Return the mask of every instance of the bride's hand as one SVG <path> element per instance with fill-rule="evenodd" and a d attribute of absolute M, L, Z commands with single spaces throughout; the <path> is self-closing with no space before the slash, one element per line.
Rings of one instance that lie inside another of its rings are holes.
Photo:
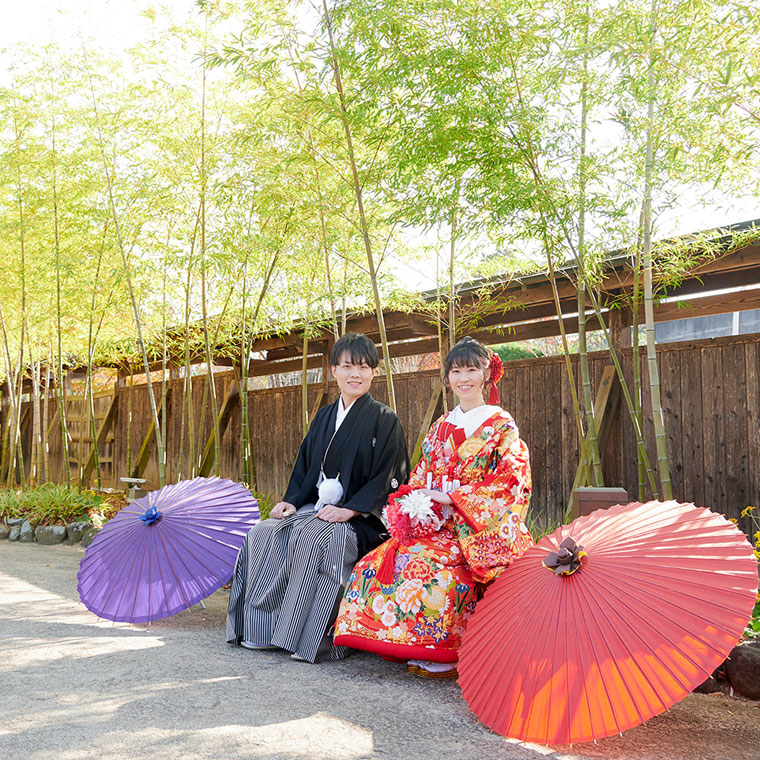
<path fill-rule="evenodd" d="M 449 505 L 453 504 L 453 500 L 451 499 L 450 495 L 437 490 L 424 488 L 419 489 L 428 496 L 432 500 L 443 505 Z"/>

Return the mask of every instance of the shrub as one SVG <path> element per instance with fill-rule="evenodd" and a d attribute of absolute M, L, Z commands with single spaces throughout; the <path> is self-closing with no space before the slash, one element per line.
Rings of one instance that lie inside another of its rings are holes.
<path fill-rule="evenodd" d="M 750 540 L 754 542 L 754 553 L 759 565 L 758 570 L 760 574 L 760 516 L 758 516 L 758 510 L 753 506 L 747 506 L 740 512 L 740 517 L 746 519 L 748 524 L 748 531 L 751 536 Z M 753 638 L 760 637 L 760 587 L 759 585 L 757 598 L 752 615 L 745 631 L 745 636 Z M 731 522 L 738 523 L 737 519 L 731 519 Z"/>
<path fill-rule="evenodd" d="M 0 520 L 4 520 L 10 518 L 22 517 L 24 513 L 20 497 L 20 492 L 13 490 L 0 490 Z"/>
<path fill-rule="evenodd" d="M 494 345 L 491 348 L 503 362 L 537 357 L 542 356 L 541 352 L 524 346 L 518 343 L 506 343 Z"/>
<path fill-rule="evenodd" d="M 0 490 L 0 520 L 12 517 L 22 517 L 29 520 L 33 525 L 48 525 L 63 524 L 83 520 L 100 523 L 113 516 L 125 503 L 123 499 L 105 498 L 90 490 L 81 490 L 56 483 L 46 483 L 37 487 L 18 490 Z"/>
<path fill-rule="evenodd" d="M 268 518 L 275 503 L 277 503 L 273 494 L 269 493 L 253 493 L 254 497 L 256 498 L 261 515 L 261 519 L 263 520 Z"/>

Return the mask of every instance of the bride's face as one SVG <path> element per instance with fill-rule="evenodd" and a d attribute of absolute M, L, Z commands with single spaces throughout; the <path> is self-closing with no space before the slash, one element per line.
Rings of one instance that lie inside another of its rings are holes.
<path fill-rule="evenodd" d="M 454 366 L 450 370 L 448 376 L 449 385 L 461 404 L 462 403 L 472 406 L 475 401 L 482 403 L 485 383 L 485 372 L 480 366 L 468 365 L 461 367 Z"/>

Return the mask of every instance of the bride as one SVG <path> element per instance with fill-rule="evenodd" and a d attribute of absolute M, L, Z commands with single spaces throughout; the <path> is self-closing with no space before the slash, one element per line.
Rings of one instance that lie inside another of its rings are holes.
<path fill-rule="evenodd" d="M 434 423 L 422 446 L 422 455 L 407 485 L 390 496 L 386 513 L 392 538 L 365 556 L 355 567 L 349 579 L 335 626 L 335 644 L 375 652 L 388 659 L 408 662 L 408 670 L 420 676 L 437 678 L 455 676 L 461 635 L 484 585 L 492 580 L 533 543 L 524 521 L 532 488 L 528 452 L 511 415 L 493 403 L 485 404 L 485 391 L 491 386 L 490 402 L 499 401 L 496 384 L 501 376 L 501 360 L 477 341 L 467 336 L 454 346 L 444 362 L 445 378 L 460 405 Z M 428 508 L 429 517 L 423 527 L 398 509 L 400 504 L 415 504 L 411 511 Z"/>

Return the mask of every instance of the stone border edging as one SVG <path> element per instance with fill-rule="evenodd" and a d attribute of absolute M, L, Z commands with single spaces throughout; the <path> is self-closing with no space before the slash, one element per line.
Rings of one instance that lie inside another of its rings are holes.
<path fill-rule="evenodd" d="M 87 521 L 72 522 L 65 526 L 58 525 L 33 527 L 29 520 L 22 518 L 9 518 L 5 521 L 0 523 L 0 540 L 18 541 L 24 543 L 37 543 L 43 545 L 52 545 L 64 543 L 70 545 L 81 542 L 83 547 L 89 546 L 99 529 Z"/>

